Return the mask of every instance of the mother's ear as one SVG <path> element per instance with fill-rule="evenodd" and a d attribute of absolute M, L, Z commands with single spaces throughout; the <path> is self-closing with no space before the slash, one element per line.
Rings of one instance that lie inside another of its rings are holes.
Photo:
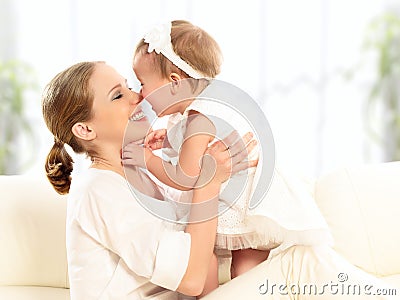
<path fill-rule="evenodd" d="M 84 123 L 80 122 L 75 124 L 74 124 L 72 128 L 72 133 L 77 137 L 84 140 L 90 141 L 96 138 L 97 135 L 96 134 L 94 130 L 88 125 Z"/>

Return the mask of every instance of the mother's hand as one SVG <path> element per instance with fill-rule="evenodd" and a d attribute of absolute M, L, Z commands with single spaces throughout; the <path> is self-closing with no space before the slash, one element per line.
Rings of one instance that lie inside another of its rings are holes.
<path fill-rule="evenodd" d="M 250 132 L 246 133 L 243 137 L 240 137 L 237 131 L 234 131 L 222 140 L 216 142 L 209 146 L 203 157 L 200 176 L 196 185 L 198 187 L 213 181 L 216 183 L 221 183 L 229 179 L 233 175 L 240 171 L 257 166 L 258 162 L 258 159 L 249 161 L 248 158 L 249 153 L 255 148 L 257 141 L 253 138 L 253 134 Z"/>

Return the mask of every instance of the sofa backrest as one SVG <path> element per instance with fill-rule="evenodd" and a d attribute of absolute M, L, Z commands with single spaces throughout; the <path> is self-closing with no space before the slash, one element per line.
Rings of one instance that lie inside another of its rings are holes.
<path fill-rule="evenodd" d="M 37 177 L 18 175 L 10 176 L 0 175 L 0 285 L 25 285 L 59 287 L 68 288 L 67 262 L 65 240 L 66 197 L 58 195 L 44 176 Z"/>
<path fill-rule="evenodd" d="M 317 180 L 315 186 L 315 197 L 318 205 L 327 221 L 335 240 L 335 249 L 351 262 L 368 272 L 383 276 L 387 276 L 399 273 L 400 269 L 400 261 L 398 254 L 400 247 L 400 235 L 397 231 L 400 227 L 400 162 L 392 162 L 388 163 L 374 164 L 356 167 L 339 169 Z"/>

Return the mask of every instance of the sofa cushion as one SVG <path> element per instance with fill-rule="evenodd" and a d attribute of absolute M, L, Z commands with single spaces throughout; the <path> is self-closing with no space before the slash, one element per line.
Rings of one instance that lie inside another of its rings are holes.
<path fill-rule="evenodd" d="M 26 176 L 21 175 L 9 176 L 2 175 L 0 179 L 0 189 L 1 193 L 0 208 L 0 285 L 34 285 L 54 287 L 68 287 L 67 265 L 65 239 L 66 197 L 58 195 L 44 176 Z"/>
<path fill-rule="evenodd" d="M 0 298 L 5 300 L 9 299 L 16 300 L 69 300 L 70 296 L 69 289 L 59 288 L 44 287 L 24 286 L 0 286 Z"/>
<path fill-rule="evenodd" d="M 400 186 L 399 182 L 400 176 L 400 162 L 392 162 L 390 163 L 374 164 L 340 169 L 320 178 L 315 184 L 315 198 L 332 232 L 335 242 L 335 249 L 355 265 L 371 273 L 381 276 L 388 276 L 399 273 L 400 267 L 400 260 L 397 255 L 400 248 L 400 241 L 397 231 L 400 226 Z"/>

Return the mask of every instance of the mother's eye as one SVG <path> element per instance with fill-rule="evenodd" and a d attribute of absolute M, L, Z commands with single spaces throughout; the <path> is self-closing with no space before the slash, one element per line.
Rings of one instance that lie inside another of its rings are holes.
<path fill-rule="evenodd" d="M 123 97 L 123 94 L 122 93 L 118 93 L 118 94 L 114 96 L 112 100 L 117 100 Z"/>

